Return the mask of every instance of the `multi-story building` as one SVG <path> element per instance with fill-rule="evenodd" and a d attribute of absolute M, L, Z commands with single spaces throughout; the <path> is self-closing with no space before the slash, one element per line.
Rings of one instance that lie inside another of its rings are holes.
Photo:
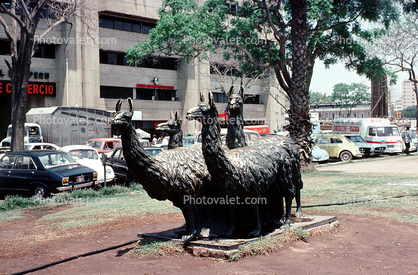
<path fill-rule="evenodd" d="M 320 121 L 332 121 L 336 118 L 347 118 L 345 117 L 354 118 L 365 118 L 370 117 L 371 113 L 370 105 L 366 105 L 360 104 L 352 106 L 342 107 L 336 104 L 322 104 L 320 105 L 311 105 L 311 112 L 317 113 Z"/>
<path fill-rule="evenodd" d="M 411 80 L 405 79 L 407 80 L 403 80 L 402 85 L 402 109 L 404 109 L 411 106 L 415 106 L 417 104 L 416 101 L 416 96 L 414 90 L 414 84 Z"/>
<path fill-rule="evenodd" d="M 219 84 L 211 73 L 209 62 L 200 62 L 194 61 L 187 63 L 177 57 L 162 57 L 146 60 L 140 64 L 132 65 L 127 63 L 125 52 L 138 42 L 147 40 L 151 29 L 155 27 L 158 20 L 158 10 L 162 4 L 162 0 L 144 1 L 126 0 L 90 0 L 93 17 L 93 26 L 88 27 L 77 20 L 72 26 L 63 24 L 49 33 L 40 43 L 39 50 L 32 59 L 29 95 L 27 108 L 56 106 L 83 107 L 113 111 L 118 98 L 133 98 L 135 112 L 133 118 L 135 127 L 152 132 L 157 123 L 167 120 L 171 111 L 178 110 L 183 122 L 183 132 L 192 133 L 201 129 L 199 123 L 185 121 L 186 111 L 198 105 L 200 91 L 206 96 L 209 91 L 215 92 L 215 100 L 220 113 L 226 109 L 226 97 L 218 90 Z M 250 124 L 268 124 L 271 130 L 283 128 L 284 116 L 279 104 L 269 96 L 270 88 L 278 87 L 277 83 L 266 84 L 261 81 L 246 90 L 245 94 L 252 94 L 244 108 L 244 120 Z M 7 67 L 4 62 L 0 67 L 0 139 L 5 136 L 6 129 L 11 120 L 11 97 L 7 88 L 10 81 L 7 72 Z M 10 58 L 10 44 L 2 28 L 0 28 L 0 59 Z M 41 33 L 47 27 L 41 19 L 37 33 Z M 231 83 L 223 83 L 227 91 Z M 2 13 L 3 19 L 8 17 Z M 125 100 L 123 107 L 127 108 Z M 6 23 L 11 24 L 10 18 Z"/>

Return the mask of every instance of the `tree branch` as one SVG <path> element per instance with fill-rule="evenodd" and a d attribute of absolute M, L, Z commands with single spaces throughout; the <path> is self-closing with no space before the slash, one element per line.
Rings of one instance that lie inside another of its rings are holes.
<path fill-rule="evenodd" d="M 5 13 L 14 19 L 20 25 L 23 30 L 27 33 L 28 31 L 26 24 L 18 17 L 14 14 L 9 11 L 5 6 L 3 2 L 2 4 L 1 2 L 0 7 L 4 12 Z"/>

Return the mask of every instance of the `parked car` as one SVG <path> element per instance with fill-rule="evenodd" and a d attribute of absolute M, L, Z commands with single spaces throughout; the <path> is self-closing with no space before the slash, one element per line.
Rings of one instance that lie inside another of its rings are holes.
<path fill-rule="evenodd" d="M 133 175 L 130 173 L 125 160 L 123 153 L 122 147 L 120 146 L 116 148 L 115 148 L 113 152 L 109 158 L 107 160 L 107 165 L 113 168 L 116 178 L 117 181 L 121 182 L 125 182 L 129 183 L 133 181 Z M 163 149 L 159 147 L 149 146 L 151 147 L 144 147 L 144 148 L 150 155 L 154 156 L 164 151 L 163 150 Z"/>
<path fill-rule="evenodd" d="M 365 156 L 378 156 L 384 153 L 386 149 L 386 147 L 381 144 L 378 144 L 368 143 L 359 135 L 344 135 L 346 138 L 353 142 L 358 146 L 361 153 Z"/>
<path fill-rule="evenodd" d="M 65 152 L 46 150 L 34 150 L 28 151 L 7 152 L 0 160 L 0 190 L 7 193 L 14 192 L 28 192 L 40 198 L 44 198 L 50 194 L 85 187 L 90 187 L 94 186 L 97 180 L 97 172 L 90 168 L 79 164 Z"/>
<path fill-rule="evenodd" d="M 195 144 L 195 137 L 193 136 L 186 136 L 184 137 L 183 138 L 183 147 L 190 146 Z"/>
<path fill-rule="evenodd" d="M 312 151 L 312 161 L 319 162 L 325 162 L 329 159 L 329 155 L 327 151 L 322 149 L 317 146 L 313 146 Z"/>
<path fill-rule="evenodd" d="M 242 129 L 244 130 L 245 138 L 247 141 L 251 140 L 255 140 L 261 138 L 261 136 L 255 131 L 246 129 Z M 225 146 L 226 140 L 227 130 L 226 128 L 222 128 L 220 132 L 221 140 L 223 145 L 224 144 Z M 195 139 L 195 143 L 202 143 L 202 140 L 201 133 L 199 132 Z"/>
<path fill-rule="evenodd" d="M 315 138 L 314 143 L 318 147 L 327 151 L 330 158 L 338 158 L 343 161 L 348 161 L 355 157 L 359 158 L 363 156 L 358 147 L 354 143 L 350 141 L 345 137 L 341 135 L 331 134 L 322 134 L 324 135 L 319 135 Z"/>
<path fill-rule="evenodd" d="M 86 145 L 90 146 L 96 149 L 99 154 L 105 153 L 109 157 L 113 150 L 121 140 L 122 139 L 116 138 L 95 138 L 87 141 Z"/>
<path fill-rule="evenodd" d="M 68 153 L 74 160 L 82 165 L 89 167 L 94 170 L 98 173 L 98 178 L 96 184 L 98 186 L 104 186 L 104 166 L 101 159 L 98 154 L 97 150 L 87 145 L 69 145 L 62 147 L 63 151 Z M 115 175 L 112 167 L 106 166 L 106 182 L 110 184 L 114 182 L 115 178 Z"/>
<path fill-rule="evenodd" d="M 62 148 L 52 143 L 27 143 L 25 144 L 24 145 L 24 150 L 59 150 Z"/>

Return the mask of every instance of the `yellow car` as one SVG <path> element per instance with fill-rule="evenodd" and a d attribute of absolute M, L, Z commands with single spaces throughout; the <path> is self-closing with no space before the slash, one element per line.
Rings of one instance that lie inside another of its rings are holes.
<path fill-rule="evenodd" d="M 322 149 L 326 150 L 328 153 L 330 158 L 338 158 L 342 161 L 348 161 L 355 157 L 362 157 L 363 155 L 355 144 L 344 136 L 335 134 L 323 134 L 316 137 L 314 141 L 315 145 Z"/>

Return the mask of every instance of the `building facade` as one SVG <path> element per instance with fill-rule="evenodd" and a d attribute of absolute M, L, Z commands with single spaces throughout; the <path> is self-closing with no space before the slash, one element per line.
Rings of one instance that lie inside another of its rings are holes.
<path fill-rule="evenodd" d="M 126 99 L 132 97 L 135 111 L 133 118 L 135 127 L 152 133 L 157 124 L 168 119 L 171 111 L 178 111 L 183 121 L 183 132 L 192 134 L 200 130 L 200 123 L 186 121 L 185 116 L 187 111 L 198 104 L 200 91 L 207 97 L 208 91 L 213 91 L 219 112 L 222 113 L 226 107 L 226 98 L 218 88 L 219 84 L 211 73 L 210 63 L 194 61 L 187 63 L 176 57 L 162 57 L 150 59 L 135 65 L 128 64 L 124 53 L 138 42 L 149 39 L 149 31 L 156 26 L 158 19 L 158 10 L 162 4 L 161 0 L 145 1 L 125 0 L 89 0 L 94 17 L 93 26 L 88 27 L 77 20 L 72 27 L 64 24 L 50 32 L 40 43 L 39 49 L 32 60 L 28 103 L 27 108 L 58 106 L 91 108 L 114 111 L 116 101 L 120 98 Z M 270 88 L 278 87 L 277 83 L 266 83 L 259 82 L 246 90 L 244 94 L 251 94 L 244 107 L 244 120 L 249 124 L 268 124 L 271 130 L 280 129 L 284 126 L 284 115 L 279 104 L 269 96 Z M 0 117 L 0 139 L 5 136 L 7 126 L 11 120 L 11 97 L 7 87 L 10 80 L 7 74 L 7 65 L 3 62 L 0 66 Z M 0 54 L 2 59 L 10 57 L 10 45 L 2 28 L 0 28 Z M 46 28 L 41 19 L 37 33 L 41 33 Z M 230 83 L 224 82 L 227 91 Z M 123 108 L 127 108 L 127 103 L 124 99 Z"/>
<path fill-rule="evenodd" d="M 417 104 L 416 101 L 416 95 L 414 91 L 414 83 L 411 81 L 407 79 L 402 81 L 402 109 L 404 109 L 411 106 L 415 106 Z"/>
<path fill-rule="evenodd" d="M 310 112 L 317 114 L 319 121 L 332 121 L 337 118 L 365 118 L 370 117 L 371 113 L 370 105 L 366 105 L 360 104 L 352 106 L 342 107 L 336 104 L 324 104 L 320 105 L 315 105 L 317 106 L 311 105 Z"/>

